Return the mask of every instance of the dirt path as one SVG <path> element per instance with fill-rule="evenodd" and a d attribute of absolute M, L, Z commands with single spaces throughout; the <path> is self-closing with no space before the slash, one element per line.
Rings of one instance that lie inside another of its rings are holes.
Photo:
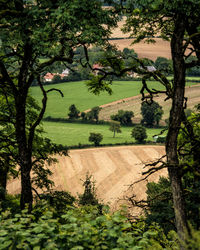
<path fill-rule="evenodd" d="M 150 161 L 158 158 L 164 154 L 164 147 L 158 146 L 121 146 L 117 147 L 94 148 L 90 149 L 71 150 L 68 157 L 64 157 L 58 156 L 58 163 L 51 167 L 51 169 L 54 173 L 52 178 L 55 183 L 55 188 L 58 190 L 63 190 L 70 191 L 73 196 L 83 192 L 82 181 L 80 180 L 84 180 L 87 173 L 93 175 L 96 185 L 98 198 L 104 202 L 110 204 L 112 208 L 117 208 L 119 204 L 118 200 L 123 198 L 126 194 L 131 192 L 128 188 L 130 184 L 140 179 L 142 175 L 141 175 L 144 166 L 144 162 Z M 146 181 L 139 183 L 134 186 L 134 193 L 137 199 L 145 199 Z M 13 180 L 8 182 L 8 193 L 20 193 L 20 184 L 19 180 Z M 148 178 L 149 181 L 157 181 L 160 175 L 166 176 L 167 172 L 164 170 L 157 173 Z"/>

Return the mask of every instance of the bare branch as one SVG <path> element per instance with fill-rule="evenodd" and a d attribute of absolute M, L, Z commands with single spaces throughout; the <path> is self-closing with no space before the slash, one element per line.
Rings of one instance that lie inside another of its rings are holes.
<path fill-rule="evenodd" d="M 64 97 L 64 95 L 61 90 L 60 90 L 56 88 L 52 88 L 48 90 L 47 89 L 46 93 L 53 92 L 51 91 L 56 91 L 60 93 L 61 97 Z"/>

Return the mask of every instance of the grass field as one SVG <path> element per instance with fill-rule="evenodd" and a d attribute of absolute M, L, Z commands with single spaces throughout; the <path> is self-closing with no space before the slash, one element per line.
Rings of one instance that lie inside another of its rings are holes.
<path fill-rule="evenodd" d="M 53 85 L 49 85 L 44 88 L 48 89 L 52 88 L 58 88 L 63 92 L 64 96 L 62 99 L 58 92 L 51 92 L 47 95 L 49 97 L 46 111 L 45 116 L 50 116 L 54 117 L 65 118 L 67 115 L 70 104 L 75 104 L 80 111 L 83 111 L 92 108 L 92 107 L 101 105 L 115 101 L 124 98 L 132 96 L 138 95 L 141 87 L 141 83 L 137 82 L 122 81 L 118 82 L 114 82 L 112 86 L 113 94 L 111 95 L 105 92 L 97 96 L 89 92 L 85 82 L 81 81 L 82 82 L 70 82 L 59 84 Z M 37 87 L 32 87 L 31 92 L 36 99 L 40 102 L 42 97 L 41 90 Z"/>
<path fill-rule="evenodd" d="M 78 109 L 82 111 L 89 109 L 95 106 L 99 106 L 105 104 L 125 98 L 138 95 L 140 94 L 141 82 L 137 81 L 117 81 L 113 82 L 112 86 L 113 94 L 109 95 L 108 93 L 104 92 L 97 96 L 89 92 L 85 83 L 86 82 L 80 81 L 82 82 L 68 82 L 60 84 L 53 85 L 49 85 L 45 86 L 46 89 L 55 88 L 61 89 L 64 95 L 63 99 L 58 92 L 50 92 L 48 95 L 47 109 L 45 115 L 46 117 L 50 116 L 58 118 L 66 118 L 69 111 L 69 106 L 74 103 Z M 40 88 L 38 87 L 32 87 L 31 90 L 32 95 L 37 99 L 40 104 L 42 96 Z M 150 86 L 157 89 L 160 88 L 160 84 L 156 82 L 150 82 Z"/>
<path fill-rule="evenodd" d="M 113 134 L 114 133 L 109 130 L 109 125 L 97 125 L 89 124 L 69 123 L 47 122 L 43 122 L 43 126 L 45 131 L 46 131 L 46 135 L 45 136 L 51 139 L 54 143 L 61 144 L 69 146 L 81 144 L 93 144 L 88 141 L 88 139 L 90 132 L 100 133 L 103 135 L 103 139 L 102 144 L 110 144 L 130 142 L 135 142 L 134 138 L 131 137 L 131 133 L 132 127 L 122 127 L 122 133 L 118 133 L 115 138 L 113 138 Z M 152 136 L 160 133 L 161 129 L 150 128 L 146 130 L 148 135 L 147 141 L 148 140 L 152 141 L 153 140 Z"/>

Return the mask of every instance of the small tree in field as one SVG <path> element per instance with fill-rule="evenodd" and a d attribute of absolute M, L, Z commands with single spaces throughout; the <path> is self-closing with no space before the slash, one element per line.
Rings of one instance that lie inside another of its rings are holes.
<path fill-rule="evenodd" d="M 99 133 L 90 133 L 89 140 L 89 141 L 94 143 L 95 147 L 100 145 L 100 143 L 103 139 L 103 135 Z"/>
<path fill-rule="evenodd" d="M 135 138 L 136 141 L 140 143 L 144 142 L 144 141 L 147 137 L 146 130 L 143 126 L 139 125 L 138 125 L 134 127 L 131 133 L 131 135 L 134 139 Z"/>
<path fill-rule="evenodd" d="M 115 137 L 115 133 L 121 133 L 121 127 L 120 122 L 116 121 L 111 121 L 110 124 L 109 130 L 113 132 L 114 132 L 113 137 Z"/>
<path fill-rule="evenodd" d="M 69 119 L 75 119 L 79 118 L 79 114 L 80 112 L 73 103 L 69 108 L 69 111 L 71 112 L 68 113 Z"/>

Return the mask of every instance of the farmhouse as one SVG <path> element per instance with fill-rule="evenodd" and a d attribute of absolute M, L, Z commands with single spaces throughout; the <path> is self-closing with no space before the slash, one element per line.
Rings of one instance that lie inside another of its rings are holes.
<path fill-rule="evenodd" d="M 46 73 L 46 75 L 44 77 L 44 81 L 47 82 L 51 82 L 53 80 L 54 76 L 58 75 L 62 78 L 61 79 L 64 77 L 69 75 L 69 69 L 65 69 L 61 74 L 57 73 L 48 73 L 50 72 Z"/>

